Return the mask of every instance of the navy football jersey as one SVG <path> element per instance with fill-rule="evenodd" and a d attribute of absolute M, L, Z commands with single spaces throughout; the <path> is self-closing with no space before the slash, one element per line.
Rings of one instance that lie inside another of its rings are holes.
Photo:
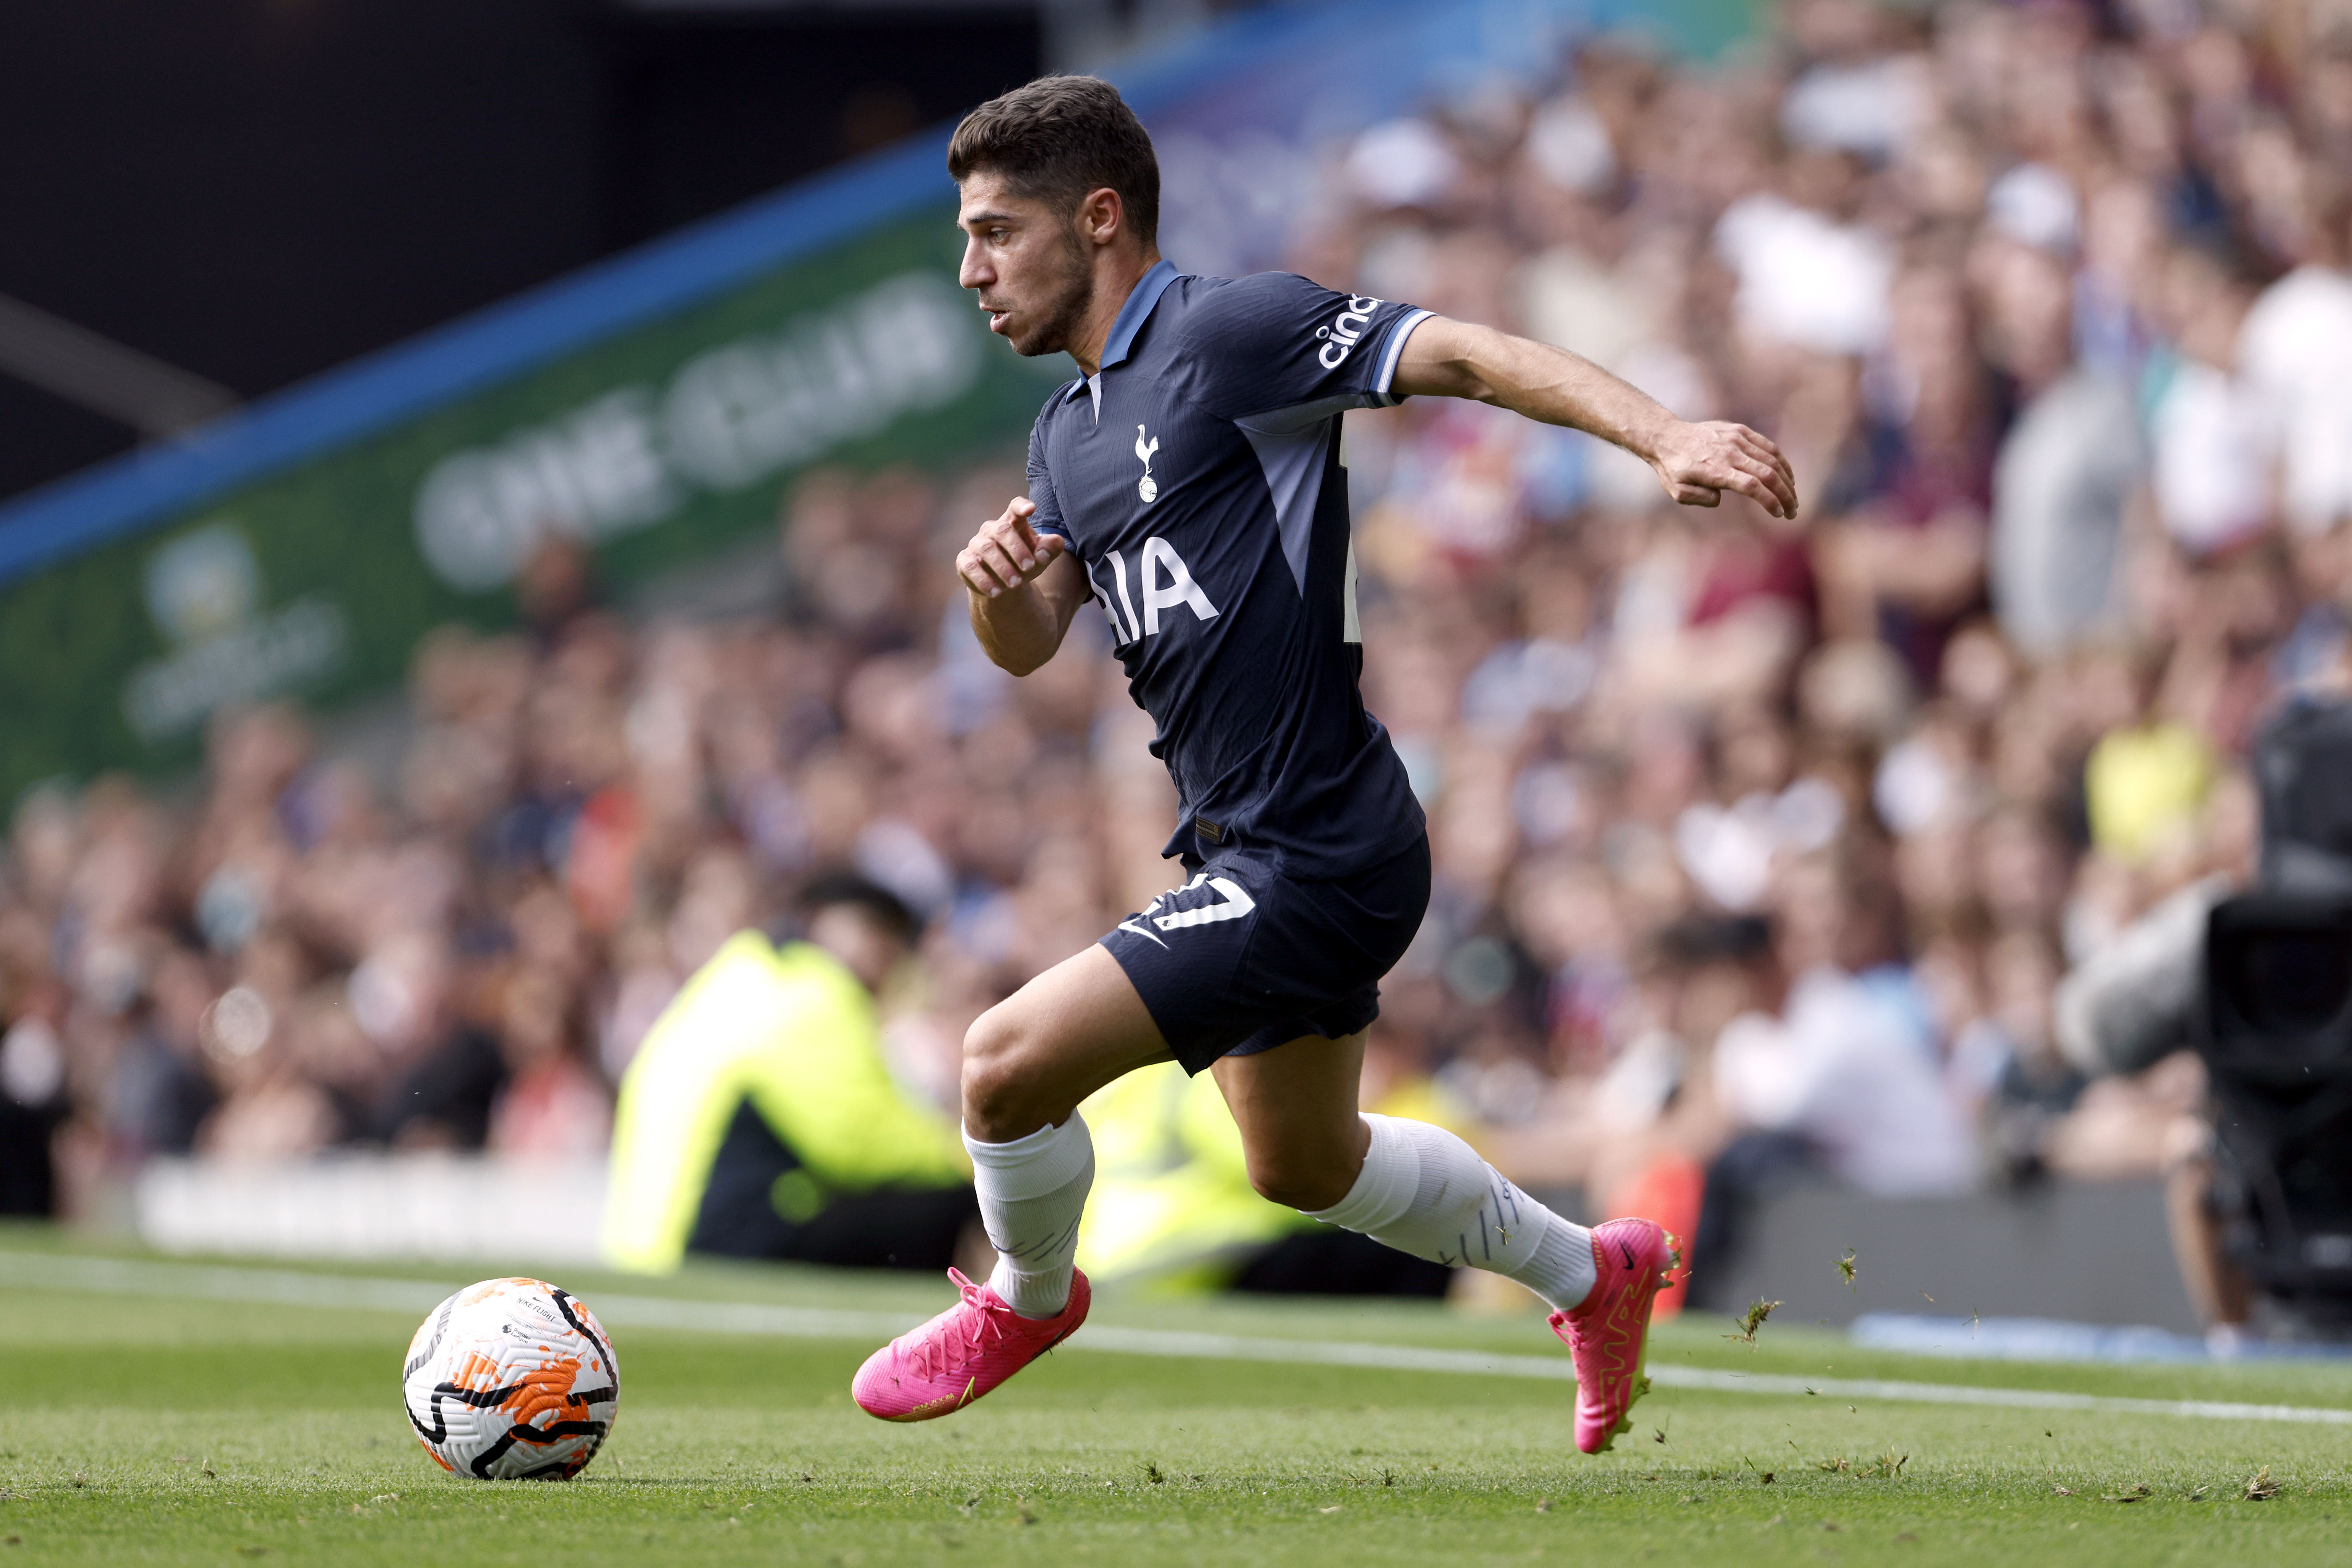
<path fill-rule="evenodd" d="M 1181 275 L 1164 260 L 1140 279 L 1114 326 L 1095 380 L 1069 383 L 1047 401 L 1033 430 L 1028 466 L 1034 527 L 1066 536 L 1108 623 L 1134 698 L 1158 723 L 1151 751 L 1167 763 L 1181 797 L 1179 826 L 1165 853 L 1202 858 L 1234 842 L 1272 847 L 1294 875 L 1336 878 L 1411 847 L 1425 828 L 1401 761 L 1358 692 L 1362 657 L 1355 610 L 1355 570 L 1339 437 L 1344 410 L 1397 403 L 1389 387 L 1407 334 L 1429 312 L 1328 289 L 1291 274 L 1262 274 L 1232 280 Z"/>

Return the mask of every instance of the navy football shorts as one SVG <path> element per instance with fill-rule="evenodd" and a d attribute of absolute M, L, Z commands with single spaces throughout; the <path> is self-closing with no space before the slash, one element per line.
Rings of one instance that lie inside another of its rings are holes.
<path fill-rule="evenodd" d="M 1431 892 L 1430 850 L 1425 835 L 1407 849 L 1362 871 L 1336 879 L 1308 880 L 1284 875 L 1277 852 L 1234 846 L 1197 864 L 1192 879 L 1122 921 L 1100 940 L 1127 973 L 1186 1072 L 1197 1074 L 1220 1057 L 1259 1053 L 1304 1036 L 1339 1038 L 1366 1028 L 1378 1014 L 1378 981 L 1402 957 L 1419 929 Z"/>

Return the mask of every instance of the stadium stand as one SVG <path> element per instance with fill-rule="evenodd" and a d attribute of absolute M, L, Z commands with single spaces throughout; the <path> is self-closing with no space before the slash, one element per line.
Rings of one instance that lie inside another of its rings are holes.
<path fill-rule="evenodd" d="M 2344 169 L 2352 166 L 2352 37 L 2292 32 L 2302 14 L 1948 4 L 1927 17 L 1852 0 L 1795 0 L 1768 47 L 1710 66 L 1611 34 L 1585 39 L 1541 83 L 1482 73 L 1348 136 L 1302 142 L 1278 253 L 1172 254 L 1181 267 L 1263 262 L 1575 347 L 1689 415 L 1751 421 L 1792 454 L 1807 504 L 1800 521 L 1664 507 L 1647 471 L 1584 437 L 1450 402 L 1350 416 L 1368 704 L 1392 730 L 1432 818 L 1438 890 L 1420 940 L 1387 984 L 1370 1071 L 1443 1100 L 1517 1180 L 1696 1230 L 1721 1193 L 1811 1181 L 1906 1201 L 2161 1173 L 2203 1157 L 2203 1071 L 2193 1053 L 2093 1080 L 2058 1049 L 2052 1003 L 2059 980 L 2184 888 L 2243 885 L 2258 852 L 2250 738 L 2282 696 L 2342 689 L 2352 587 L 2352 409 L 2336 372 L 2352 348 Z M 640 610 L 630 560 L 549 536 L 519 559 L 520 627 L 442 626 L 415 646 L 397 743 L 376 769 L 326 749 L 290 706 L 235 706 L 212 718 L 200 781 L 160 789 L 120 774 L 34 789 L 17 806 L 0 900 L 1 1084 L 21 1115 L 51 1121 L 64 1210 L 156 1152 L 263 1160 L 360 1142 L 562 1157 L 603 1147 L 614 1084 L 682 980 L 815 870 L 851 866 L 931 916 L 919 986 L 889 1000 L 884 1047 L 908 1091 L 947 1106 L 969 1019 L 1169 884 L 1156 853 L 1173 804 L 1098 637 L 1017 684 L 988 667 L 964 627 L 947 563 L 973 523 L 1021 488 L 1017 438 L 982 461 L 821 467 L 758 490 L 781 542 L 729 558 L 730 613 Z M 1769 920 L 1769 948 L 1720 963 L 1671 933 L 1750 916 Z"/>

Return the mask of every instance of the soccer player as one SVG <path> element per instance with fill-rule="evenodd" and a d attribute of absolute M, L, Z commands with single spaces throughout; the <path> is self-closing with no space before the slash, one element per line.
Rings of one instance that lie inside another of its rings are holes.
<path fill-rule="evenodd" d="M 1095 1163 L 1078 1103 L 1121 1074 L 1168 1058 L 1213 1074 L 1242 1133 L 1252 1183 L 1264 1196 L 1420 1258 L 1502 1272 L 1546 1300 L 1577 1370 L 1576 1443 L 1588 1453 L 1607 1448 L 1637 1395 L 1651 1301 L 1670 1262 L 1669 1238 L 1651 1221 L 1616 1218 L 1589 1231 L 1533 1203 L 1450 1131 L 1357 1110 L 1364 1031 L 1377 1015 L 1377 984 L 1416 934 L 1431 889 L 1425 822 L 1384 729 L 1365 710 L 1339 416 L 1422 394 L 1474 398 L 1616 442 L 1647 461 L 1675 501 L 1712 507 L 1729 490 L 1786 518 L 1798 507 L 1791 470 L 1771 441 L 1735 423 L 1689 424 L 1577 355 L 1396 303 L 1339 292 L 1284 273 L 1228 280 L 1180 274 L 1155 247 L 1160 178 L 1150 138 L 1112 86 L 1090 77 L 1045 77 L 982 105 L 960 123 L 948 152 L 966 239 L 960 279 L 1020 354 L 1069 353 L 1082 374 L 1048 397 L 1031 434 L 1028 493 L 981 527 L 956 561 L 977 635 L 993 662 L 1019 676 L 1045 664 L 1087 602 L 1098 605 L 1181 798 L 1170 854 L 1193 876 L 977 1019 L 966 1037 L 961 1108 L 982 1218 L 999 1259 L 985 1284 L 953 1274 L 961 1300 L 868 1358 L 853 1383 L 861 1407 L 888 1420 L 935 1418 L 985 1394 L 1085 1321 L 1090 1289 L 1072 1260 Z"/>

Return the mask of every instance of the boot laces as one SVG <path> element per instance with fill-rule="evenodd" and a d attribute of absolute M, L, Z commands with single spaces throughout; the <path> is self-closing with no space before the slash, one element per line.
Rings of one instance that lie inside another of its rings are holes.
<path fill-rule="evenodd" d="M 1000 1317 L 1012 1314 L 1009 1305 L 990 1303 L 982 1297 L 983 1287 L 969 1279 L 960 1269 L 950 1268 L 948 1274 L 961 1294 L 961 1305 L 945 1315 L 947 1320 L 919 1332 L 909 1358 L 919 1376 L 933 1377 L 947 1372 L 957 1360 L 975 1359 L 992 1344 L 1002 1342 L 1007 1335 Z"/>

